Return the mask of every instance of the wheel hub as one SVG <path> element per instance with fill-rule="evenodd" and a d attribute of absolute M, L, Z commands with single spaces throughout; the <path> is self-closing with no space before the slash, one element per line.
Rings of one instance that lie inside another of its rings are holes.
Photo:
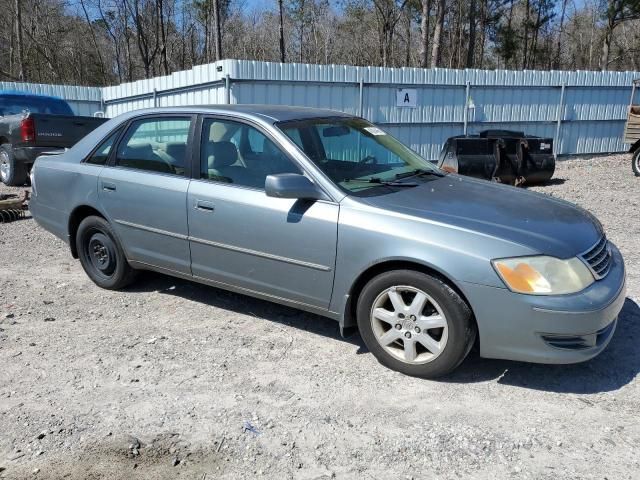
<path fill-rule="evenodd" d="M 401 325 L 404 330 L 407 331 L 413 331 L 416 326 L 415 321 L 410 319 L 411 318 L 406 318 L 402 323 Z"/>
<path fill-rule="evenodd" d="M 104 264 L 108 261 L 108 254 L 105 247 L 100 245 L 98 245 L 94 247 L 94 252 L 99 263 L 103 265 Z"/>
<path fill-rule="evenodd" d="M 101 233 L 95 233 L 90 239 L 87 246 L 87 252 L 90 262 L 97 271 L 104 275 L 108 276 L 112 274 L 115 269 L 115 258 L 112 245 L 108 237 Z"/>
<path fill-rule="evenodd" d="M 8 160 L 6 156 L 6 154 L 2 154 L 1 156 L 0 154 L 0 177 L 4 183 L 8 177 L 9 175 L 9 170 L 10 168 Z"/>

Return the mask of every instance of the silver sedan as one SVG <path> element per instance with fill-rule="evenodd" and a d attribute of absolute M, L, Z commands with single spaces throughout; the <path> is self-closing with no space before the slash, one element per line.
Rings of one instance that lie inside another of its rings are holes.
<path fill-rule="evenodd" d="M 32 172 L 32 215 L 41 226 L 67 242 L 89 277 L 102 288 L 119 289 L 131 284 L 138 270 L 152 270 L 281 303 L 336 319 L 342 331 L 357 327 L 368 348 L 382 364 L 411 376 L 433 377 L 448 373 L 459 365 L 475 343 L 484 357 L 546 363 L 569 363 L 587 360 L 601 352 L 611 339 L 625 296 L 625 267 L 619 250 L 607 239 L 600 224 L 590 213 L 564 201 L 502 185 L 446 174 L 381 129 L 360 118 L 326 110 L 270 106 L 238 105 L 145 110 L 129 113 L 105 123 L 64 154 L 38 158 Z"/>

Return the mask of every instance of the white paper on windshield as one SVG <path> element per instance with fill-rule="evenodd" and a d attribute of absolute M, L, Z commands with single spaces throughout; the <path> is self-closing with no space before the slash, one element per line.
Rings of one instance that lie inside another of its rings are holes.
<path fill-rule="evenodd" d="M 373 135 L 376 136 L 387 135 L 382 130 L 376 127 L 365 127 L 364 130 Z"/>

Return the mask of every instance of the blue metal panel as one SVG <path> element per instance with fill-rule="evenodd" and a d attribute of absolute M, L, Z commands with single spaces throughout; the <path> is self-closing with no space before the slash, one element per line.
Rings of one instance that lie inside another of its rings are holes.
<path fill-rule="evenodd" d="M 625 151 L 626 149 L 622 141 L 622 134 L 624 127 L 624 121 L 611 121 L 607 122 L 595 121 L 586 121 L 582 122 L 563 123 L 561 150 L 562 153 L 581 154 L 602 153 Z"/>
<path fill-rule="evenodd" d="M 449 86 L 445 87 L 433 86 L 410 86 L 417 89 L 417 108 L 397 107 L 396 102 L 397 86 L 371 84 L 367 86 L 364 93 L 364 117 L 375 123 L 440 123 L 463 122 L 465 95 L 464 87 Z"/>
<path fill-rule="evenodd" d="M 471 109 L 469 120 L 479 122 L 492 122 L 555 121 L 557 117 L 561 89 L 557 87 L 529 88 L 522 87 L 516 88 L 509 88 L 489 86 L 470 86 L 470 97 L 475 105 L 475 115 Z"/>
<path fill-rule="evenodd" d="M 233 93 L 234 103 L 293 105 L 332 109 L 358 115 L 359 90 L 357 85 L 322 83 L 286 82 L 243 82 L 233 85 Z"/>
<path fill-rule="evenodd" d="M 427 158 L 435 161 L 446 138 L 463 133 L 467 83 L 473 107 L 467 114 L 469 133 L 491 128 L 522 130 L 530 134 L 555 138 L 559 114 L 562 121 L 559 138 L 555 139 L 557 152 L 565 154 L 623 151 L 622 136 L 633 79 L 640 78 L 637 72 L 538 71 L 476 70 L 363 67 L 332 65 L 287 64 L 240 60 L 225 60 L 164 76 L 103 88 L 28 84 L 0 83 L 0 87 L 58 96 L 67 99 L 76 113 L 91 114 L 100 109 L 104 100 L 107 116 L 111 117 L 134 109 L 163 106 L 220 104 L 226 102 L 225 77 L 230 77 L 230 103 L 270 103 L 329 108 L 358 115 L 360 111 L 360 82 L 363 82 L 362 103 L 364 117 L 380 124 Z M 396 107 L 397 88 L 412 88 L 417 90 L 417 106 L 413 109 Z M 563 106 L 559 104 L 563 85 L 565 85 Z M 640 92 L 636 92 L 636 102 L 640 102 Z"/>
<path fill-rule="evenodd" d="M 565 96 L 565 120 L 622 120 L 626 119 L 627 109 L 630 99 L 630 85 L 629 88 L 616 88 L 606 87 L 584 88 L 567 88 Z"/>

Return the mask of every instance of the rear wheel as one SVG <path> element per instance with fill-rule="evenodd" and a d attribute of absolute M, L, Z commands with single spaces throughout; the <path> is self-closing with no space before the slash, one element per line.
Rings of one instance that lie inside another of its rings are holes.
<path fill-rule="evenodd" d="M 635 175 L 636 176 L 640 176 L 640 148 L 633 153 L 632 160 L 632 169 Z"/>
<path fill-rule="evenodd" d="M 432 276 L 419 272 L 407 270 L 398 270 L 384 273 L 372 279 L 364 288 L 358 300 L 357 311 L 358 326 L 363 339 L 368 348 L 383 365 L 408 375 L 426 378 L 434 378 L 450 372 L 464 360 L 475 339 L 475 331 L 471 310 L 462 298 L 444 282 Z"/>
<path fill-rule="evenodd" d="M 92 281 L 102 288 L 116 290 L 129 285 L 135 278 L 135 271 L 128 263 L 121 247 L 110 225 L 105 219 L 95 216 L 89 216 L 80 223 L 76 236 L 76 243 L 78 250 L 78 255 L 83 268 Z"/>
<path fill-rule="evenodd" d="M 16 161 L 12 148 L 10 144 L 5 144 L 0 147 L 0 179 L 5 185 L 12 186 L 20 186 L 24 185 L 27 179 L 27 169 L 23 163 Z"/>

